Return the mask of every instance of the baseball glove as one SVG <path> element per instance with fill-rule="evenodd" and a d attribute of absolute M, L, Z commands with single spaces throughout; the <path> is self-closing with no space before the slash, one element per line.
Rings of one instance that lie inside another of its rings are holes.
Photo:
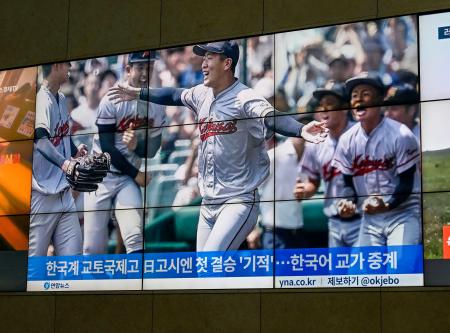
<path fill-rule="evenodd" d="M 81 192 L 91 192 L 97 190 L 98 186 L 97 184 L 103 181 L 103 180 L 110 168 L 111 160 L 109 153 L 101 153 L 99 154 L 93 154 L 82 156 L 71 161 L 66 172 L 66 178 L 72 189 Z"/>

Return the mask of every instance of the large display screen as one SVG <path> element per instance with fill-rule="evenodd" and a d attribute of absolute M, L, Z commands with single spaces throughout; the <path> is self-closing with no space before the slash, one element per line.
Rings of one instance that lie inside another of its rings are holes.
<path fill-rule="evenodd" d="M 445 219 L 448 207 L 446 122 L 449 96 L 442 81 L 450 14 L 442 13 L 397 17 L 170 48 L 62 62 L 0 72 L 0 255 L 28 252 L 27 291 L 38 291 L 360 287 L 446 285 L 450 280 L 430 277 L 448 266 L 450 230 Z M 0 275 L 7 271 L 12 257 L 0 265 Z M 436 61 L 431 58 L 438 49 L 444 55 Z M 8 289 L 6 285 L 0 276 L 0 289 Z"/>

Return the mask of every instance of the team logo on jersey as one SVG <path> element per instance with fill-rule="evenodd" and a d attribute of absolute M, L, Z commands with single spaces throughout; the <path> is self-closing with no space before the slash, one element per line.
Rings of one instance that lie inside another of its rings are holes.
<path fill-rule="evenodd" d="M 55 132 L 55 136 L 52 138 L 50 138 L 51 143 L 56 147 L 57 146 L 61 143 L 63 136 L 69 135 L 70 131 L 69 121 L 64 122 L 60 121 L 56 126 L 54 132 Z"/>
<path fill-rule="evenodd" d="M 155 122 L 154 118 L 150 118 L 144 117 L 141 118 L 136 116 L 137 117 L 132 117 L 124 118 L 120 121 L 117 127 L 118 131 L 124 131 L 131 127 L 129 126 L 133 123 L 133 129 L 141 128 L 145 128 L 146 127 L 151 128 L 153 127 Z"/>
<path fill-rule="evenodd" d="M 394 167 L 395 156 L 390 157 L 386 157 L 383 159 L 371 159 L 366 155 L 363 159 L 363 154 L 356 156 L 353 162 L 352 167 L 354 171 L 353 176 L 360 176 L 371 172 L 377 170 L 388 170 Z"/>
<path fill-rule="evenodd" d="M 325 182 L 331 182 L 333 178 L 341 174 L 341 172 L 336 168 L 330 165 L 332 161 L 330 161 L 322 165 L 323 178 Z"/>
<path fill-rule="evenodd" d="M 208 138 L 212 136 L 219 135 L 231 134 L 237 131 L 237 120 L 223 121 L 215 121 L 211 118 L 205 118 L 200 119 L 199 126 L 200 133 L 200 137 L 201 141 L 205 141 Z"/>

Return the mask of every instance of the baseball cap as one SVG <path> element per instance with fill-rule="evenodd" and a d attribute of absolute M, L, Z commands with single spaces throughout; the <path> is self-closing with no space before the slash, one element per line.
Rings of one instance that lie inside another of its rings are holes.
<path fill-rule="evenodd" d="M 193 53 L 199 56 L 204 56 L 208 52 L 222 54 L 226 56 L 227 58 L 231 58 L 234 65 L 236 65 L 239 59 L 239 47 L 237 43 L 233 40 L 226 40 L 228 41 L 215 42 L 204 44 L 200 44 L 193 46 Z"/>
<path fill-rule="evenodd" d="M 159 57 L 157 51 L 148 50 L 146 51 L 134 52 L 129 55 L 128 62 L 129 64 L 147 62 L 158 59 Z"/>
<path fill-rule="evenodd" d="M 415 104 L 419 102 L 419 95 L 415 88 L 407 83 L 402 85 L 391 86 L 387 91 L 385 99 L 384 100 L 386 105 L 411 104 Z"/>
<path fill-rule="evenodd" d="M 340 100 L 345 102 L 348 98 L 346 93 L 344 84 L 336 82 L 331 80 L 326 83 L 324 87 L 316 89 L 313 93 L 314 99 L 315 97 L 318 101 L 326 95 L 333 95 L 340 99 Z"/>
<path fill-rule="evenodd" d="M 380 77 L 376 74 L 368 72 L 361 72 L 361 73 L 349 79 L 345 82 L 345 87 L 348 94 L 351 94 L 352 90 L 358 85 L 365 84 L 370 85 L 374 87 L 380 91 L 383 96 L 385 92 L 385 86 L 382 81 Z"/>

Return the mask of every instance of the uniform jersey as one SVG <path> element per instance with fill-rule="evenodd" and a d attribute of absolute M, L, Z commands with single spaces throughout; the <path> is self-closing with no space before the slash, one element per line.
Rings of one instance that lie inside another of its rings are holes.
<path fill-rule="evenodd" d="M 399 180 L 399 174 L 418 164 L 420 153 L 417 141 L 410 129 L 406 126 L 394 120 L 384 117 L 378 126 L 368 135 L 359 122 L 340 137 L 332 165 L 339 169 L 342 173 L 353 176 L 357 196 L 382 195 L 385 203 L 394 192 Z M 418 208 L 419 200 L 418 195 L 410 195 L 407 200 L 399 206 L 403 208 L 412 207 Z M 420 189 L 420 183 L 414 182 L 413 192 L 417 193 Z"/>
<path fill-rule="evenodd" d="M 70 120 L 67 108 L 64 94 L 58 91 L 58 101 L 46 86 L 41 86 L 36 98 L 36 120 L 35 129 L 44 128 L 50 135 L 50 141 L 58 152 L 67 159 L 71 158 L 70 135 Z M 69 186 L 66 180 L 65 175 L 61 168 L 50 162 L 35 148 L 33 155 L 33 162 L 32 185 L 33 190 L 46 194 L 53 194 L 58 193 Z"/>
<path fill-rule="evenodd" d="M 262 97 L 240 82 L 236 82 L 216 96 L 213 95 L 212 89 L 201 84 L 183 91 L 181 97 L 182 103 L 193 111 L 199 124 L 200 137 L 198 166 L 199 172 L 199 187 L 201 196 L 208 202 L 223 201 L 229 198 L 253 191 L 262 183 L 269 173 L 269 159 L 265 146 L 265 139 L 266 129 L 263 117 L 274 108 Z M 256 119 L 237 120 L 243 118 L 254 118 Z"/>
<path fill-rule="evenodd" d="M 338 143 L 338 141 L 330 135 L 328 135 L 324 142 L 319 144 L 306 143 L 301 163 L 300 164 L 300 172 L 306 174 L 310 179 L 318 181 L 323 180 L 325 185 L 325 189 L 324 212 L 326 216 L 330 217 L 338 215 L 337 209 L 335 204 L 335 200 L 339 200 L 339 197 L 343 195 L 344 181 L 342 174 L 336 167 L 332 166 L 333 157 Z M 348 122 L 344 130 L 344 132 L 350 129 L 355 124 L 352 122 Z"/>
<path fill-rule="evenodd" d="M 144 128 L 148 127 L 147 136 L 147 140 L 162 134 L 162 126 L 166 125 L 165 107 L 139 100 L 137 101 L 127 101 L 114 104 L 107 95 L 103 97 L 97 110 L 97 116 L 96 125 L 115 125 L 116 129 L 115 136 L 115 146 L 123 156 L 127 159 L 130 164 L 139 169 L 142 159 L 133 151 L 129 150 L 127 146 L 122 140 L 123 132 L 130 127 L 131 122 L 136 130 L 136 134 L 138 138 L 145 136 L 145 130 L 139 131 L 139 128 Z M 95 134 L 93 141 L 93 152 L 102 152 L 100 145 L 99 135 Z M 111 171 L 119 173 L 120 171 L 111 164 Z"/>

